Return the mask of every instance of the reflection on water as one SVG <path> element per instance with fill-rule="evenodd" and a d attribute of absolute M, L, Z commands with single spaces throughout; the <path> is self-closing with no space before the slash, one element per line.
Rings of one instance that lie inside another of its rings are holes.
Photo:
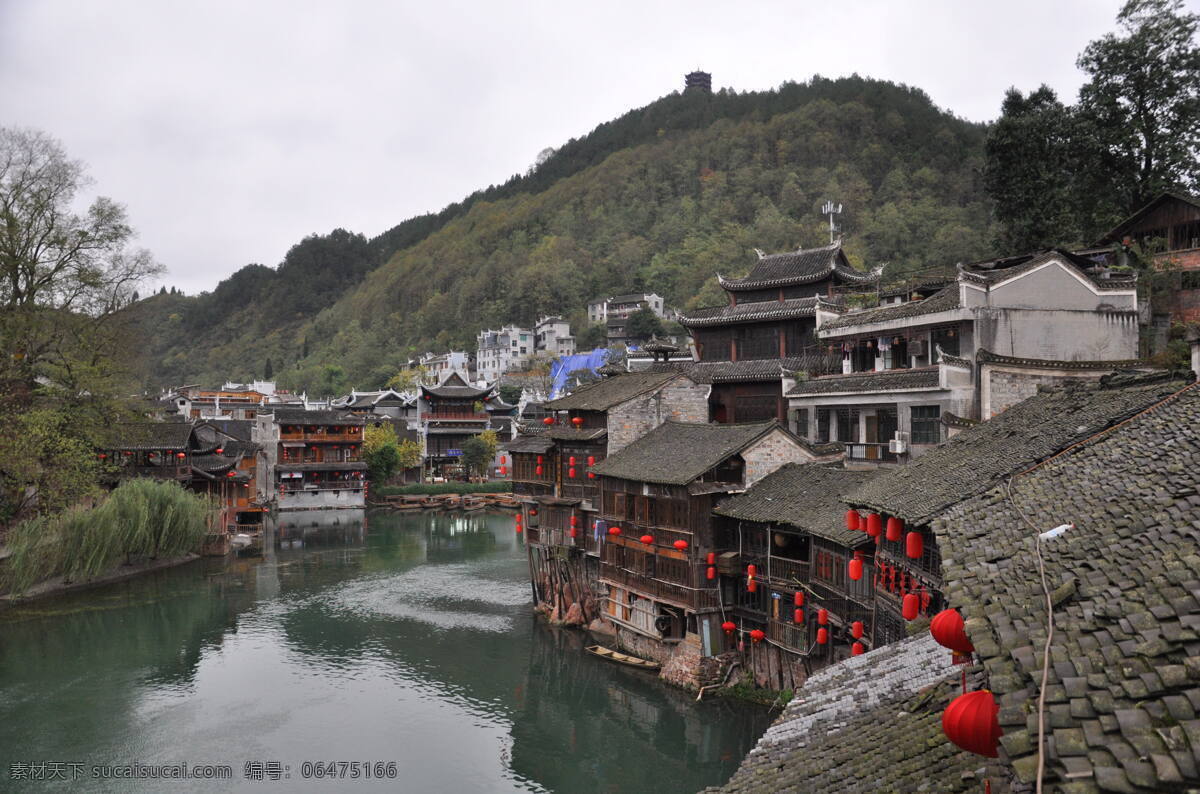
<path fill-rule="evenodd" d="M 303 761 L 396 761 L 403 786 L 377 781 L 340 781 L 336 788 L 427 791 L 694 791 L 726 780 L 769 721 L 764 711 L 728 701 L 696 702 L 641 671 L 625 669 L 583 653 L 584 634 L 550 628 L 532 618 L 525 555 L 508 513 L 406 514 L 329 511 L 285 515 L 271 531 L 264 560 L 203 561 L 103 588 L 0 612 L 0 790 L 17 785 L 6 777 L 11 762 L 231 764 L 234 780 L 169 784 L 169 790 L 294 789 L 329 791 L 332 782 L 300 779 Z M 247 761 L 280 762 L 291 778 L 277 783 L 244 780 Z M 163 782 L 88 781 L 88 790 L 163 790 Z"/>

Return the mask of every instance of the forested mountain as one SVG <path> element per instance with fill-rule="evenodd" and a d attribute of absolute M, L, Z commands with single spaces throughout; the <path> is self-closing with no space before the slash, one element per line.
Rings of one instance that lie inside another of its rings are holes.
<path fill-rule="evenodd" d="M 276 270 L 251 264 L 200 297 L 156 295 L 131 309 L 144 329 L 147 383 L 158 384 L 262 377 L 268 362 L 280 383 L 322 393 L 379 386 L 416 350 L 473 347 L 477 330 L 507 322 L 531 323 L 539 314 L 565 313 L 579 332 L 587 300 L 606 294 L 647 289 L 682 307 L 722 302 L 714 274 L 741 275 L 751 266 L 754 247 L 774 251 L 828 242 L 827 222 L 818 213 L 826 198 L 842 203 L 847 252 L 862 265 L 886 263 L 894 276 L 987 255 L 993 232 L 981 177 L 986 129 L 941 111 L 920 90 L 857 77 L 786 84 L 774 92 L 673 94 L 565 144 L 530 173 L 477 193 L 437 214 L 413 218 L 372 240 L 340 230 L 300 241 Z"/>

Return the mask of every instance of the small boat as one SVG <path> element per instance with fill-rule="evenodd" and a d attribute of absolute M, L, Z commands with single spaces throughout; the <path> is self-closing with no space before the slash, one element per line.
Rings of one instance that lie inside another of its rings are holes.
<path fill-rule="evenodd" d="M 586 646 L 585 650 L 592 654 L 611 661 L 646 670 L 658 670 L 661 665 L 657 662 L 646 660 L 640 658 L 627 655 L 599 645 Z"/>

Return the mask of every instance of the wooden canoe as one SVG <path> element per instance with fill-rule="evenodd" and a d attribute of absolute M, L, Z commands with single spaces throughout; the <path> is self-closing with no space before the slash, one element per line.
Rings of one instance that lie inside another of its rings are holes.
<path fill-rule="evenodd" d="M 584 649 L 592 654 L 608 660 L 636 668 L 653 671 L 660 669 L 660 664 L 656 662 L 627 655 L 599 645 L 588 646 Z"/>

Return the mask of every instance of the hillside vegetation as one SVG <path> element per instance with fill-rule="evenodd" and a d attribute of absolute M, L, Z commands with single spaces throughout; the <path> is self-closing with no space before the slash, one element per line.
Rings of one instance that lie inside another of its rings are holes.
<path fill-rule="evenodd" d="M 753 248 L 776 251 L 828 242 L 827 222 L 819 213 L 826 198 L 841 202 L 847 252 L 862 265 L 888 262 L 891 276 L 986 256 L 994 233 L 981 179 L 986 128 L 943 113 L 920 90 L 855 77 L 785 85 L 776 91 L 742 94 L 675 93 L 566 144 L 531 173 L 480 192 L 438 214 L 412 219 L 373 240 L 341 230 L 307 238 L 292 249 L 278 269 L 250 265 L 202 296 L 156 295 L 132 308 L 144 329 L 147 383 L 158 384 L 262 377 L 268 368 L 282 384 L 320 393 L 379 386 L 416 350 L 473 347 L 477 330 L 507 322 L 531 323 L 539 314 L 564 313 L 579 331 L 589 298 L 644 288 L 664 295 L 672 306 L 689 307 L 723 302 L 714 274 L 740 275 L 754 262 Z"/>

